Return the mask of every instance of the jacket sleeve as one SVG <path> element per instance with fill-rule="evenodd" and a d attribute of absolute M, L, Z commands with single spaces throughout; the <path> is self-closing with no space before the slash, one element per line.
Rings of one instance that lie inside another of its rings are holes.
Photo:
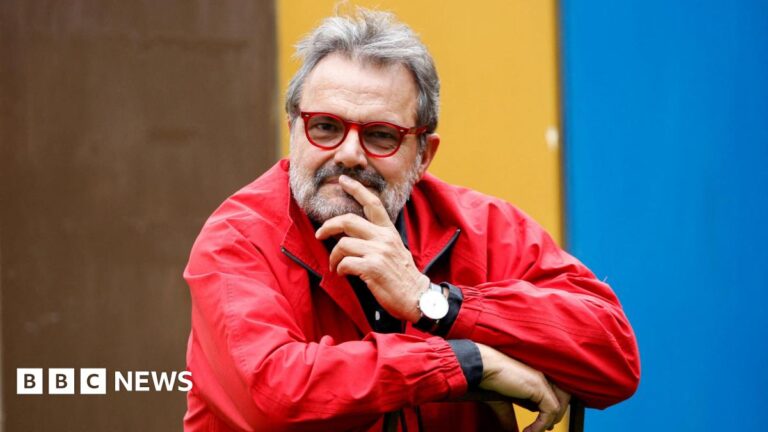
<path fill-rule="evenodd" d="M 291 306 L 283 294 L 270 262 L 257 247 L 225 220 L 206 225 L 194 246 L 184 276 L 190 288 L 192 300 L 192 330 L 187 360 L 196 393 L 216 415 L 236 430 L 341 430 L 373 423 L 384 413 L 411 405 L 458 396 L 466 391 L 466 381 L 449 344 L 439 336 L 426 339 L 411 335 L 371 333 L 361 340 L 339 343 L 327 335 L 316 341 L 307 340 L 296 320 Z"/>
<path fill-rule="evenodd" d="M 596 279 L 595 275 L 576 259 L 558 247 L 549 235 L 534 221 L 514 208 L 496 208 L 489 218 L 487 262 L 473 264 L 485 267 L 488 282 L 472 286 L 459 285 L 464 295 L 463 305 L 446 338 L 467 338 L 490 346 L 541 371 L 559 386 L 590 407 L 604 408 L 630 397 L 637 388 L 640 372 L 639 356 L 634 334 L 617 298 L 608 285 Z"/>

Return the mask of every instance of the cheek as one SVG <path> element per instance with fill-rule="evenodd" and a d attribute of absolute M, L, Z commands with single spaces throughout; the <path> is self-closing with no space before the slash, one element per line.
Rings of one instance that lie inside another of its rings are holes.
<path fill-rule="evenodd" d="M 298 141 L 294 141 L 295 145 L 291 148 L 291 163 L 296 164 L 311 173 L 313 173 L 327 161 L 330 152 L 323 151 L 318 149 L 299 137 Z"/>
<path fill-rule="evenodd" d="M 404 163 L 394 160 L 381 160 L 371 164 L 371 166 L 385 179 L 388 184 L 395 184 L 400 183 L 405 176 L 405 172 L 406 172 Z"/>
<path fill-rule="evenodd" d="M 413 168 L 417 155 L 415 149 L 402 147 L 397 153 L 391 157 L 372 161 L 371 165 L 376 169 L 379 174 L 383 176 L 388 183 L 401 183 L 408 177 L 410 172 Z"/>

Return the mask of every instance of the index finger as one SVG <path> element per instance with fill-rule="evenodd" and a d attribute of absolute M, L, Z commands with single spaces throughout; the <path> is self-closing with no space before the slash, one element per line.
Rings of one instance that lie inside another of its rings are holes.
<path fill-rule="evenodd" d="M 346 175 L 341 175 L 338 180 L 343 190 L 354 198 L 363 208 L 366 219 L 375 224 L 381 226 L 385 226 L 392 225 L 390 218 L 380 199 L 359 182 Z"/>
<path fill-rule="evenodd" d="M 375 234 L 374 229 L 375 224 L 356 214 L 347 213 L 347 214 L 340 215 L 327 220 L 316 232 L 316 238 L 323 240 L 335 235 L 342 234 L 356 238 L 367 240 L 373 238 Z"/>

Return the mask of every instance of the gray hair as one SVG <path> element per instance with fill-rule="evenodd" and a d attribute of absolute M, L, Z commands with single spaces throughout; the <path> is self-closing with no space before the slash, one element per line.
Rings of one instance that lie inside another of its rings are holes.
<path fill-rule="evenodd" d="M 291 125 L 299 114 L 299 104 L 304 83 L 308 75 L 323 58 L 332 53 L 343 53 L 351 58 L 378 64 L 402 64 L 410 70 L 414 78 L 418 89 L 417 112 L 417 126 L 427 125 L 427 133 L 435 132 L 438 120 L 440 84 L 433 60 L 426 47 L 408 26 L 396 20 L 392 13 L 370 10 L 358 7 L 354 16 L 345 16 L 337 15 L 324 19 L 321 24 L 297 44 L 295 57 L 303 60 L 302 65 L 291 80 L 286 93 L 286 111 L 290 117 Z M 420 140 L 422 149 L 426 139 L 422 136 Z"/>

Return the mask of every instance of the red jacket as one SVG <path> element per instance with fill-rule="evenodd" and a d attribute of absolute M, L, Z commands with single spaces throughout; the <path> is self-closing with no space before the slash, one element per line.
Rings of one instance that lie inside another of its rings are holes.
<path fill-rule="evenodd" d="M 455 355 L 446 340 L 408 328 L 405 334 L 373 334 L 347 278 L 328 272 L 328 251 L 315 237 L 311 222 L 290 197 L 287 160 L 282 160 L 258 179 L 227 199 L 209 218 L 194 245 L 184 276 L 190 287 L 192 302 L 192 326 L 186 359 L 195 386 L 188 394 L 188 410 L 184 420 L 185 431 L 381 430 L 381 414 L 405 408 L 409 431 L 418 430 L 411 407 L 419 407 L 425 430 L 481 430 L 496 421 L 482 404 L 438 402 L 464 395 L 468 386 Z M 404 213 L 409 247 L 417 266 L 436 282 L 450 282 L 463 290 L 464 303 L 446 339 L 468 339 L 491 346 L 545 373 L 548 378 L 588 406 L 602 408 L 625 399 L 634 393 L 639 379 L 639 359 L 634 335 L 614 293 L 577 260 L 560 249 L 536 222 L 509 204 L 467 189 L 451 186 L 427 174 L 415 187 Z"/>

